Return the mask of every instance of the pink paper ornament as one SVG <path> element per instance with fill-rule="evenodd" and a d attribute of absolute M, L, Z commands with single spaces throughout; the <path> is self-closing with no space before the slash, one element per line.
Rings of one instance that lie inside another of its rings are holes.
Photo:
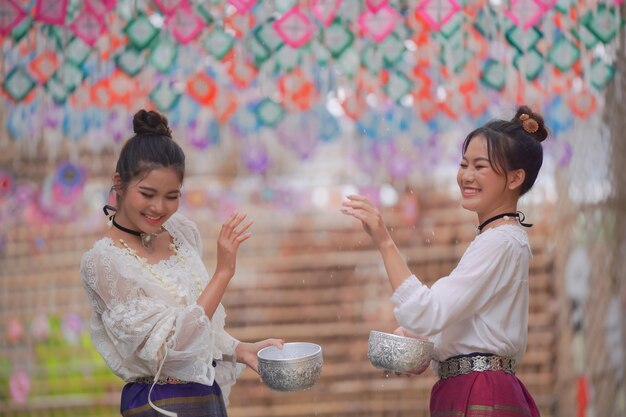
<path fill-rule="evenodd" d="M 316 18 L 326 27 L 330 25 L 335 17 L 338 10 L 341 5 L 341 0 L 314 0 L 312 7 L 312 11 Z"/>
<path fill-rule="evenodd" d="M 116 0 L 85 0 L 85 7 L 90 10 L 97 15 L 102 15 L 114 9 Z"/>
<path fill-rule="evenodd" d="M 189 43 L 191 41 L 200 33 L 204 26 L 204 22 L 201 17 L 194 13 L 194 11 L 188 6 L 183 6 L 178 8 L 167 18 L 166 23 L 167 27 L 171 30 L 174 36 L 180 43 L 185 44 Z"/>
<path fill-rule="evenodd" d="M 23 18 L 27 15 L 25 11 L 13 0 L 7 0 L 0 3 L 0 35 L 4 36 L 9 35 L 12 29 L 20 23 Z"/>
<path fill-rule="evenodd" d="M 505 9 L 504 14 L 508 17 L 518 26 L 526 30 L 534 26 L 549 9 L 553 6 L 556 1 L 554 0 L 545 1 L 539 0 L 510 0 L 510 9 Z"/>
<path fill-rule="evenodd" d="M 27 402 L 28 396 L 31 390 L 31 384 L 30 379 L 27 373 L 23 371 L 19 371 L 12 374 L 9 381 L 9 390 L 11 394 L 11 398 L 17 403 L 21 404 L 25 404 Z"/>
<path fill-rule="evenodd" d="M 273 23 L 273 27 L 278 34 L 285 43 L 294 48 L 298 48 L 306 44 L 310 40 L 313 31 L 312 27 L 312 23 L 308 17 L 296 6 L 290 10 L 286 14 L 282 16 Z"/>
<path fill-rule="evenodd" d="M 68 0 L 37 0 L 35 8 L 35 12 L 34 19 L 50 24 L 63 25 L 65 22 L 68 4 Z"/>
<path fill-rule="evenodd" d="M 255 4 L 257 0 L 228 0 L 228 4 L 229 3 L 235 7 L 240 14 L 244 14 L 248 12 Z"/>
<path fill-rule="evenodd" d="M 188 6 L 188 0 L 152 0 L 157 6 L 164 14 L 168 15 L 176 11 L 177 7 L 183 7 Z"/>
<path fill-rule="evenodd" d="M 374 12 L 368 10 L 361 14 L 358 19 L 358 24 L 362 31 L 369 34 L 375 41 L 379 43 L 387 37 L 393 30 L 398 21 L 400 21 L 400 17 L 396 10 L 388 5 L 383 5 L 378 11 Z"/>
<path fill-rule="evenodd" d="M 83 40 L 87 44 L 93 47 L 105 29 L 105 22 L 103 16 L 96 14 L 90 9 L 87 8 L 82 10 L 77 18 L 71 23 L 70 28 L 74 34 Z"/>
<path fill-rule="evenodd" d="M 416 9 L 417 13 L 425 20 L 427 21 L 431 28 L 438 31 L 444 25 L 461 9 L 457 2 L 454 0 L 422 0 Z"/>

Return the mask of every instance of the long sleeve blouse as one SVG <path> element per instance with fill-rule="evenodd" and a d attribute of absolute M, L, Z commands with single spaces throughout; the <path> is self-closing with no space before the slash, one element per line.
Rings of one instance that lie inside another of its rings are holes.
<path fill-rule="evenodd" d="M 84 286 L 93 309 L 90 325 L 93 344 L 114 373 L 127 382 L 143 377 L 155 376 L 162 365 L 161 377 L 172 377 L 211 386 L 216 381 L 221 386 L 226 404 L 231 387 L 245 366 L 234 362 L 235 348 L 239 342 L 224 330 L 226 316 L 224 308 L 220 303 L 211 320 L 206 316 L 203 308 L 196 303 L 200 290 L 209 282 L 209 275 L 202 261 L 202 240 L 195 224 L 180 214 L 175 214 L 163 225 L 177 246 L 177 254 L 155 264 L 145 265 L 126 249 L 115 245 L 110 238 L 104 237 L 82 256 L 80 271 Z"/>
<path fill-rule="evenodd" d="M 422 336 L 428 336 L 435 345 L 435 359 L 442 361 L 453 356 L 478 352 L 490 353 L 519 360 L 525 351 L 527 340 L 529 290 L 528 285 L 529 262 L 532 256 L 526 232 L 518 225 L 503 225 L 485 230 L 472 241 L 454 270 L 448 276 L 438 279 L 430 288 L 421 282 L 413 275 L 407 278 L 396 290 L 392 296 L 395 317 L 400 325 Z"/>

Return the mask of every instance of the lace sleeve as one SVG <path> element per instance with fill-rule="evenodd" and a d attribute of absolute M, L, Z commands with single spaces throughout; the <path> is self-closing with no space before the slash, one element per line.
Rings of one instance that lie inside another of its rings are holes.
<path fill-rule="evenodd" d="M 199 305 L 179 306 L 160 288 L 141 278 L 143 273 L 140 267 L 135 268 L 122 257 L 111 256 L 105 251 L 85 253 L 81 266 L 81 275 L 88 295 L 94 307 L 94 316 L 92 320 L 92 335 L 97 348 L 114 372 L 126 380 L 139 376 L 155 375 L 163 356 L 163 352 L 167 348 L 167 357 L 163 364 L 162 375 L 212 385 L 215 375 L 214 367 L 210 366 L 213 359 L 222 359 L 222 351 L 218 348 L 221 329 L 213 325 Z"/>

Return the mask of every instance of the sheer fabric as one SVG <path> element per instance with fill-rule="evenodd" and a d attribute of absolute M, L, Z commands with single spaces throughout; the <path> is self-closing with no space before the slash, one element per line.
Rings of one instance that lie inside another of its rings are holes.
<path fill-rule="evenodd" d="M 197 279 L 203 289 L 210 278 L 201 258 L 202 244 L 199 232 L 194 223 L 179 214 L 175 214 L 163 225 L 172 237 L 179 253 L 147 268 L 125 249 L 115 245 L 111 239 L 105 237 L 97 241 L 92 248 L 82 256 L 80 272 L 86 292 L 93 308 L 93 313 L 90 324 L 93 343 L 113 372 L 128 383 L 139 377 L 156 375 L 158 368 L 162 365 L 161 377 L 167 376 L 211 386 L 216 381 L 220 385 L 226 404 L 231 387 L 245 366 L 233 362 L 238 341 L 224 330 L 226 313 L 221 303 L 210 320 L 196 303 L 199 292 Z M 211 365 L 213 360 L 217 361 L 216 368 Z"/>
<path fill-rule="evenodd" d="M 428 336 L 435 344 L 435 359 L 442 361 L 453 356 L 475 352 L 484 352 L 517 359 L 521 358 L 526 348 L 528 323 L 528 275 L 531 252 L 526 232 L 518 225 L 502 225 L 485 231 L 472 241 L 455 269 L 447 277 L 439 278 L 430 289 L 413 275 L 407 278 L 392 296 L 395 316 L 400 325 L 422 336 Z"/>

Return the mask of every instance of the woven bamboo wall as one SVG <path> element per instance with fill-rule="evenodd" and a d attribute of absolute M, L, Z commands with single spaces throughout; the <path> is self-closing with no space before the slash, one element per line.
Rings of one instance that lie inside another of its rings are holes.
<path fill-rule="evenodd" d="M 263 385 L 256 374 L 247 369 L 233 389 L 229 412 L 233 417 L 280 416 L 427 416 L 429 391 L 436 378 L 431 372 L 414 378 L 391 376 L 370 366 L 366 356 L 368 334 L 371 329 L 390 331 L 395 328 L 389 296 L 390 292 L 379 256 L 368 243 L 368 238 L 358 225 L 341 215 L 337 209 L 289 215 L 251 209 L 250 214 L 255 220 L 254 237 L 242 248 L 237 275 L 223 300 L 228 312 L 227 326 L 235 337 L 250 341 L 268 337 L 283 337 L 289 341 L 312 341 L 323 346 L 325 363 L 319 383 L 307 391 L 292 393 L 273 392 Z M 47 310 L 61 317 L 67 312 L 78 312 L 86 320 L 90 308 L 85 302 L 77 269 L 81 254 L 97 237 L 100 229 L 86 235 L 79 227 L 70 225 L 66 227 L 52 226 L 47 230 L 30 230 L 20 226 L 12 234 L 2 264 L 0 324 L 5 329 L 9 320 L 18 316 L 30 324 L 39 312 Z M 112 416 L 116 413 L 121 383 L 109 374 L 83 334 L 77 343 L 69 346 L 52 337 L 42 346 L 30 336 L 18 343 L 3 342 L 0 356 L 31 363 L 32 391 L 28 405 L 18 405 L 0 396 L 0 416 L 35 415 Z M 413 207 L 419 214 L 415 222 L 404 211 L 404 204 L 388 209 L 386 213 L 393 235 L 415 273 L 429 283 L 449 273 L 474 235 L 473 218 L 459 207 L 457 202 L 434 190 L 420 190 L 405 197 L 418 203 Z M 555 416 L 555 392 L 556 320 L 553 253 L 549 243 L 549 212 L 532 206 L 526 213 L 537 224 L 530 232 L 534 255 L 531 267 L 530 343 L 518 374 L 536 398 L 544 416 Z M 197 221 L 205 238 L 205 261 L 211 270 L 215 253 L 213 241 L 218 224 L 210 220 L 202 210 L 186 213 Z M 33 240 L 44 233 L 46 237 L 46 250 L 33 250 Z M 45 350 L 58 356 L 55 361 L 41 358 Z"/>

